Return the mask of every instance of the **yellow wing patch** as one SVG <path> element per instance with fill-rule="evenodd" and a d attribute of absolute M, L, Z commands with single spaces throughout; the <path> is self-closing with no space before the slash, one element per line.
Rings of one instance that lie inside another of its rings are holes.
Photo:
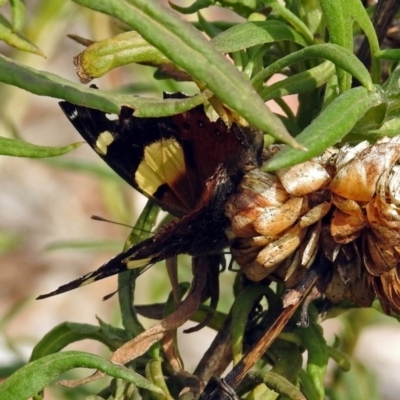
<path fill-rule="evenodd" d="M 133 269 L 145 266 L 151 262 L 152 257 L 146 258 L 147 259 L 133 260 L 129 260 L 129 257 L 122 262 L 125 263 L 127 268 L 128 269 Z"/>
<path fill-rule="evenodd" d="M 95 149 L 98 154 L 105 156 L 107 153 L 107 149 L 110 144 L 114 141 L 114 138 L 110 131 L 103 131 L 99 136 L 95 144 Z"/>
<path fill-rule="evenodd" d="M 145 148 L 144 157 L 135 174 L 135 179 L 139 186 L 150 196 L 154 194 L 160 186 L 166 183 L 170 183 L 177 179 L 179 176 L 185 173 L 185 169 L 184 156 L 182 148 L 176 140 L 171 138 L 155 142 Z"/>

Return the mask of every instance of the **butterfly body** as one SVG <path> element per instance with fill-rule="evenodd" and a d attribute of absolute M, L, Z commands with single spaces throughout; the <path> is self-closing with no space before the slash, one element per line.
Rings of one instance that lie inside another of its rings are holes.
<path fill-rule="evenodd" d="M 152 237 L 130 248 L 112 259 L 97 270 L 63 286 L 51 293 L 38 297 L 42 298 L 67 291 L 128 269 L 155 263 L 178 254 L 188 254 L 195 256 L 219 253 L 228 243 L 224 232 L 229 223 L 224 211 L 224 205 L 227 198 L 233 191 L 246 171 L 260 164 L 262 148 L 262 136 L 254 133 L 247 134 L 237 124 L 227 127 L 220 119 L 214 122 L 209 120 L 202 105 L 186 112 L 169 117 L 151 118 L 136 118 L 133 110 L 127 107 L 122 107 L 119 117 L 97 110 L 75 105 L 67 102 L 61 102 L 60 106 L 68 118 L 81 135 L 106 163 L 127 182 L 139 191 L 156 202 L 162 208 L 180 219 L 166 225 Z M 176 98 L 185 97 L 181 93 L 167 96 Z"/>

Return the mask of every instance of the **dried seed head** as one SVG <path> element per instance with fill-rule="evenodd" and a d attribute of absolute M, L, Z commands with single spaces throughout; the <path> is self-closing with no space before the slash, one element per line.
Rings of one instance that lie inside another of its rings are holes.
<path fill-rule="evenodd" d="M 325 167 L 316 160 L 311 160 L 304 163 L 296 165 L 290 168 L 284 169 L 276 172 L 282 184 L 288 193 L 293 196 L 303 196 L 316 191 L 327 185 L 331 180 L 331 178 Z"/>
<path fill-rule="evenodd" d="M 299 165 L 272 174 L 254 170 L 245 175 L 236 193 L 229 198 L 225 210 L 232 223 L 230 234 L 232 252 L 247 278 L 256 281 L 267 278 L 283 281 L 288 288 L 300 281 L 319 252 L 332 261 L 332 277 L 325 294 L 331 301 L 339 301 L 348 297 L 361 306 L 369 306 L 377 295 L 386 312 L 400 312 L 400 278 L 397 271 L 400 266 L 400 137 L 383 138 L 373 145 L 363 142 L 354 147 L 346 145 L 339 150 L 328 150 L 321 156 Z M 280 147 L 274 146 L 265 151 L 266 158 L 277 152 Z"/>
<path fill-rule="evenodd" d="M 314 160 L 286 169 L 278 174 L 265 173 L 259 170 L 253 170 L 246 174 L 238 188 L 236 193 L 229 198 L 226 205 L 226 213 L 232 222 L 230 234 L 235 236 L 231 246 L 232 252 L 241 267 L 243 272 L 249 279 L 257 281 L 269 276 L 276 271 L 281 279 L 292 285 L 296 283 L 296 278 L 304 275 L 297 270 L 298 266 L 305 271 L 311 264 L 318 250 L 319 229 L 314 226 L 328 213 L 331 205 L 325 189 L 331 179 L 325 165 L 331 154 L 318 162 Z M 248 240 L 249 236 L 253 236 L 253 240 Z"/>

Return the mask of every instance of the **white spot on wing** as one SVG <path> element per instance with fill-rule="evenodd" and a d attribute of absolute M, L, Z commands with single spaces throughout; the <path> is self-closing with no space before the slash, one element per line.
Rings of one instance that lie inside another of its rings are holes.
<path fill-rule="evenodd" d="M 78 115 L 78 113 L 77 109 L 73 109 L 73 110 L 69 116 L 70 120 L 74 120 Z"/>
<path fill-rule="evenodd" d="M 97 152 L 103 156 L 107 154 L 107 149 L 110 144 L 114 141 L 114 138 L 111 132 L 107 131 L 104 131 L 104 132 L 100 134 L 95 144 L 95 148 Z"/>
<path fill-rule="evenodd" d="M 106 113 L 105 115 L 108 120 L 113 121 L 120 119 L 118 118 L 120 117 L 116 114 L 114 114 Z"/>

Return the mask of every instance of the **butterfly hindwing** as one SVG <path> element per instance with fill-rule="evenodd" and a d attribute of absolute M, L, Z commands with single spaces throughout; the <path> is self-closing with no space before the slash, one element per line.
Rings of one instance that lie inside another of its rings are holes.
<path fill-rule="evenodd" d="M 127 250 L 119 254 L 96 270 L 85 275 L 67 284 L 61 286 L 53 292 L 37 297 L 41 299 L 56 295 L 83 286 L 127 270 L 153 264 L 178 254 L 185 253 L 195 256 L 218 253 L 228 242 L 224 233 L 224 229 L 227 221 L 223 213 L 219 212 L 212 208 L 204 207 L 184 217 L 177 222 L 172 222 L 166 225 L 152 237 L 132 246 Z M 219 185 L 219 191 L 223 185 Z"/>

